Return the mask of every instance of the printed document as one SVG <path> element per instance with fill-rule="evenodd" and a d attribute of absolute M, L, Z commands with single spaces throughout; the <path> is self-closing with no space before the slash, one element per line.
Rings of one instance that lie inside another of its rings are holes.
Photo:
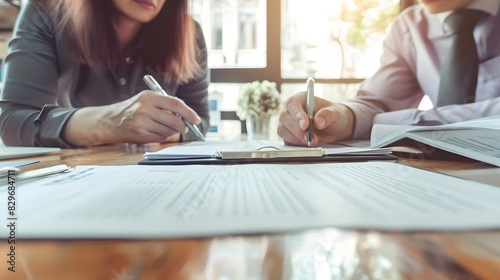
<path fill-rule="evenodd" d="M 178 166 L 80 166 L 71 172 L 29 183 L 18 182 L 16 198 L 17 204 L 13 213 L 7 211 L 7 188 L 0 188 L 0 212 L 4 221 L 17 217 L 17 238 L 166 238 L 286 232 L 323 227 L 406 231 L 411 230 L 471 230 L 500 229 L 500 188 L 389 162 L 366 162 L 361 163 L 348 163 L 293 165 L 234 165 L 214 166 L 200 165 Z M 8 236 L 8 227 L 2 226 L 0 230 L 1 236 Z"/>
<path fill-rule="evenodd" d="M 397 141 L 407 138 L 423 143 L 442 150 L 494 165 L 500 166 L 500 116 L 494 116 L 469 121 L 437 126 L 410 126 L 392 125 L 374 124 L 371 135 L 371 146 L 375 148 L 397 145 Z"/>

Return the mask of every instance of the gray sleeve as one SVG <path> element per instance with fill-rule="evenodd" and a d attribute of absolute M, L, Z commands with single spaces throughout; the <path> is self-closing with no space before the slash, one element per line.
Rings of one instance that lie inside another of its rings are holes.
<path fill-rule="evenodd" d="M 1 111 L 0 116 L 0 131 L 4 144 L 11 146 L 49 146 L 70 147 L 67 143 L 60 138 L 61 132 L 67 120 L 77 110 L 72 108 L 61 108 L 56 105 L 59 73 L 52 20 L 51 16 L 40 7 L 28 1 L 20 14 L 14 30 L 13 37 L 9 44 L 8 54 L 5 60 L 5 73 L 4 88 L 1 95 L 0 104 Z"/>
<path fill-rule="evenodd" d="M 179 86 L 177 92 L 177 97 L 181 98 L 187 105 L 197 112 L 201 119 L 201 123 L 199 126 L 204 136 L 208 130 L 209 124 L 208 86 L 209 83 L 208 78 L 207 55 L 207 50 L 201 27 L 196 22 L 196 35 L 199 52 L 198 57 L 198 61 L 200 64 L 203 71 L 202 75 L 186 84 Z M 196 137 L 191 131 L 186 134 L 181 136 L 181 141 L 194 141 L 198 139 Z"/>

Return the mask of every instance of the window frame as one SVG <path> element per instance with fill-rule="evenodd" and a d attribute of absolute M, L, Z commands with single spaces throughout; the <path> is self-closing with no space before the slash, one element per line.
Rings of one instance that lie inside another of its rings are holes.
<path fill-rule="evenodd" d="M 276 83 L 278 91 L 281 92 L 281 88 L 282 84 L 301 84 L 305 83 L 305 78 L 283 78 L 281 75 L 281 0 L 266 0 L 266 19 L 267 23 L 266 46 L 267 50 L 266 61 L 266 67 L 262 68 L 215 68 L 209 69 L 210 83 L 248 83 L 257 80 L 261 81 L 266 80 L 272 81 Z M 315 78 L 316 83 L 345 84 L 360 84 L 364 79 L 354 78 L 339 78 L 333 79 Z M 239 120 L 235 110 L 229 111 L 221 111 L 221 120 Z M 416 4 L 418 0 L 400 0 L 400 12 L 412 5 Z M 246 133 L 246 125 L 245 121 L 241 121 L 241 133 Z"/>
<path fill-rule="evenodd" d="M 275 82 L 279 91 L 281 92 L 281 85 L 285 83 L 304 83 L 306 78 L 283 78 L 281 75 L 281 0 L 266 0 L 266 17 L 267 23 L 266 46 L 267 50 L 266 61 L 266 67 L 262 68 L 214 68 L 210 69 L 210 82 L 215 83 L 246 83 L 256 81 L 269 80 Z M 328 79 L 314 78 L 319 83 L 346 84 L 360 83 L 365 79 L 353 78 L 342 78 Z M 416 0 L 400 0 L 400 12 L 408 7 L 416 3 Z"/>

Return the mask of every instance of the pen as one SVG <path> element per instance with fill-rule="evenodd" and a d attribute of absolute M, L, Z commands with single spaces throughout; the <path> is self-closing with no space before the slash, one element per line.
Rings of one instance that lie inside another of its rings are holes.
<path fill-rule="evenodd" d="M 34 179 L 43 177 L 55 174 L 68 172 L 72 170 L 72 169 L 65 164 L 61 164 L 59 165 L 53 166 L 37 169 L 26 171 L 22 171 L 18 168 L 13 168 L 10 170 L 15 171 L 15 177 L 14 177 L 16 181 L 20 181 Z M 10 175 L 5 174 L 5 177 L 10 176 Z M 2 186 L 0 183 L 0 191 Z M 3 173 L 2 176 L 4 176 Z"/>
<path fill-rule="evenodd" d="M 309 120 L 309 125 L 306 134 L 306 139 L 308 146 L 311 146 L 311 142 L 312 140 L 314 127 L 313 123 L 314 119 L 314 79 L 310 77 L 307 80 L 307 88 L 306 105 L 307 113 Z"/>
<path fill-rule="evenodd" d="M 143 80 L 150 89 L 154 91 L 158 92 L 166 96 L 170 96 L 168 94 L 160 85 L 154 78 L 154 77 L 148 74 L 146 74 L 143 78 Z M 203 135 L 200 131 L 196 125 L 192 124 L 184 119 L 178 114 L 176 114 L 176 116 L 182 119 L 187 127 L 192 131 L 199 140 L 204 141 L 205 139 Z"/>

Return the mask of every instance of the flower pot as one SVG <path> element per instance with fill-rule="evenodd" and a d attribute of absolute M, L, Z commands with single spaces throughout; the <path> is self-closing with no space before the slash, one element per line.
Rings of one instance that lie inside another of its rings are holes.
<path fill-rule="evenodd" d="M 270 140 L 271 131 L 270 130 L 271 127 L 270 122 L 271 118 L 262 118 L 253 116 L 249 116 L 246 120 L 247 135 L 247 139 L 250 140 Z"/>

